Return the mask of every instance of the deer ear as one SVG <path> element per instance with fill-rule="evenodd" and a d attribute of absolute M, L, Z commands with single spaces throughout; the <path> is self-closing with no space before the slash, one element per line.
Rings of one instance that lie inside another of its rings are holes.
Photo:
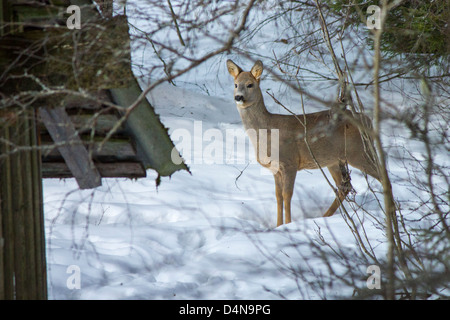
<path fill-rule="evenodd" d="M 227 68 L 229 73 L 235 78 L 242 72 L 242 69 L 231 60 L 227 60 Z"/>
<path fill-rule="evenodd" d="M 263 65 L 261 61 L 259 59 L 254 65 L 251 70 L 251 74 L 255 77 L 255 79 L 259 82 L 263 69 Z"/>

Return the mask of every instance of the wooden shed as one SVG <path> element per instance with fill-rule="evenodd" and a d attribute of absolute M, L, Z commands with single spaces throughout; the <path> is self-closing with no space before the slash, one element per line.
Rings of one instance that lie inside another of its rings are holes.
<path fill-rule="evenodd" d="M 0 0 L 0 256 L 0 299 L 47 299 L 42 178 L 59 178 L 74 177 L 82 189 L 99 187 L 103 178 L 112 177 L 140 178 L 146 176 L 146 169 L 158 171 L 158 176 L 169 176 L 178 170 L 189 170 L 184 163 L 174 163 L 171 158 L 174 146 L 165 128 L 144 95 L 131 71 L 130 47 L 127 20 L 125 16 L 112 16 L 111 1 L 99 1 L 97 5 L 88 0 Z M 81 8 L 82 28 L 71 30 L 66 27 L 67 7 L 73 3 Z"/>

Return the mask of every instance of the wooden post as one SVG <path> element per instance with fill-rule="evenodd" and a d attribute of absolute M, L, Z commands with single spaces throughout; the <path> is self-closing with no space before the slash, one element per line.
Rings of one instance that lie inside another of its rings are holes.
<path fill-rule="evenodd" d="M 37 147 L 37 137 L 34 110 L 30 109 L 13 114 L 9 117 L 3 117 L 0 129 L 0 264 L 0 299 L 47 299 L 47 291 L 44 228 L 40 155 Z"/>

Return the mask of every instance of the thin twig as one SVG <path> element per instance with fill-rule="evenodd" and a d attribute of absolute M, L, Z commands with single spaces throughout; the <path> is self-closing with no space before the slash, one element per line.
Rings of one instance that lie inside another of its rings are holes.
<path fill-rule="evenodd" d="M 240 189 L 237 184 L 237 181 L 241 176 L 245 170 L 246 170 L 250 163 L 247 163 L 247 164 L 243 170 L 241 170 L 237 168 L 236 169 L 240 171 L 239 175 L 235 178 L 235 184 L 237 188 L 237 189 L 241 190 Z"/>
<path fill-rule="evenodd" d="M 177 34 L 179 39 L 182 46 L 185 46 L 185 43 L 182 37 L 178 24 L 176 17 L 176 15 L 174 11 L 170 0 L 167 0 L 167 2 L 169 6 L 171 13 L 172 18 L 174 22 Z"/>

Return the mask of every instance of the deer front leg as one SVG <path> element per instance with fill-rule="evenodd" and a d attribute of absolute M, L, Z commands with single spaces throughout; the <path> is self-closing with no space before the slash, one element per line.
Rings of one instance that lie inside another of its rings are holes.
<path fill-rule="evenodd" d="M 279 172 L 275 174 L 274 173 L 275 183 L 275 187 L 277 203 L 277 226 L 279 226 L 283 224 L 283 187 L 281 174 Z"/>
<path fill-rule="evenodd" d="M 291 221 L 291 200 L 293 195 L 293 191 L 296 177 L 297 170 L 294 168 L 289 168 L 284 171 L 282 177 L 283 175 L 283 194 L 282 192 L 284 202 L 285 210 L 285 223 L 290 223 Z"/>

